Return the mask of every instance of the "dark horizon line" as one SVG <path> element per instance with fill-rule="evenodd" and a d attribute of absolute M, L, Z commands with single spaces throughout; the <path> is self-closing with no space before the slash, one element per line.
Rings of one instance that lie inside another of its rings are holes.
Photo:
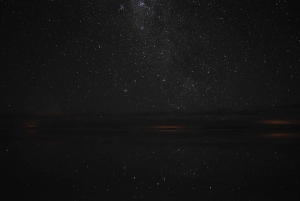
<path fill-rule="evenodd" d="M 108 117 L 134 116 L 151 116 L 155 117 L 164 116 L 185 116 L 208 115 L 252 115 L 277 114 L 277 113 L 284 114 L 300 114 L 300 104 L 296 104 L 287 107 L 285 106 L 280 106 L 268 108 L 262 108 L 262 107 L 238 109 L 230 109 L 222 108 L 224 109 L 206 110 L 199 110 L 194 112 L 190 111 L 181 111 L 159 112 L 135 112 L 111 113 L 105 112 L 101 113 L 93 112 L 59 112 L 57 111 L 45 113 L 37 113 L 31 114 L 27 112 L 16 114 L 18 113 L 0 113 L 0 116 L 9 118 L 18 117 L 41 117 L 39 118 L 48 117 L 70 117 L 79 116 L 86 117 L 90 116 L 99 117 L 103 116 Z"/>

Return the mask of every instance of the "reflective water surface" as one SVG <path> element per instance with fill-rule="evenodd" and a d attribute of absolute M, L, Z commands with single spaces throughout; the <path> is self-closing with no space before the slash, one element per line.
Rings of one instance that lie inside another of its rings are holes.
<path fill-rule="evenodd" d="M 196 129 L 177 126 L 154 126 L 149 128 L 127 130 L 123 129 L 108 130 L 102 129 L 79 129 L 75 130 L 30 128 L 18 130 L 1 130 L 3 136 L 1 154 L 1 184 L 6 193 L 1 196 L 8 196 L 13 199 L 70 200 L 195 200 L 201 199 L 206 200 L 273 200 L 279 198 L 299 198 L 299 165 L 300 145 L 299 133 L 279 130 L 213 129 Z"/>

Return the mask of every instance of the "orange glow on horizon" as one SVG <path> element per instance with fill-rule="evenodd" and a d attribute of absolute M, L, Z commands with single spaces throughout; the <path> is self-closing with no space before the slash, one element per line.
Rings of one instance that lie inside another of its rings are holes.
<path fill-rule="evenodd" d="M 35 128 L 39 126 L 39 124 L 38 123 L 34 121 L 29 121 L 31 122 L 26 122 L 25 125 L 26 128 Z"/>
<path fill-rule="evenodd" d="M 147 129 L 148 129 L 161 132 L 178 132 L 188 129 L 195 128 L 191 126 L 184 126 L 168 125 L 161 125 L 159 126 L 148 126 L 142 128 Z"/>
<path fill-rule="evenodd" d="M 300 135 L 299 135 L 295 133 L 271 133 L 269 134 L 262 134 L 262 137 L 267 138 L 291 138 L 300 137 Z"/>
<path fill-rule="evenodd" d="M 262 124 L 277 125 L 287 125 L 296 124 L 300 124 L 300 122 L 296 120 L 263 120 L 258 123 Z"/>

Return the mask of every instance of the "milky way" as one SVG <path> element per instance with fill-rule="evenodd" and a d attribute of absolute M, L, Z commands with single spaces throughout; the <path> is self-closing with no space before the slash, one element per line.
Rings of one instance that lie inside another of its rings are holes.
<path fill-rule="evenodd" d="M 133 12 L 128 18 L 135 30 L 135 39 L 137 43 L 137 47 L 132 47 L 132 51 L 137 52 L 135 65 L 136 67 L 136 72 L 140 74 L 142 78 L 146 81 L 145 85 L 148 85 L 150 93 L 149 95 L 159 97 L 164 100 L 165 104 L 157 104 L 154 100 L 152 107 L 159 107 L 169 110 L 180 109 L 180 107 L 186 108 L 186 104 L 189 105 L 186 100 L 192 98 L 193 100 L 197 100 L 197 95 L 196 82 L 194 82 L 190 76 L 185 73 L 181 66 L 177 64 L 180 60 L 177 50 L 181 47 L 176 47 L 176 36 L 178 33 L 172 20 L 171 5 L 170 1 L 141 1 L 131 1 L 131 8 Z"/>
<path fill-rule="evenodd" d="M 1 19 L 4 24 L 1 28 L 4 38 L 1 47 L 2 66 L 4 70 L 1 76 L 2 84 L 2 110 L 10 113 L 16 111 L 35 113 L 45 113 L 53 111 L 66 112 L 127 113 L 154 112 L 197 112 L 201 110 L 263 108 L 299 104 L 299 72 L 297 68 L 300 63 L 300 48 L 298 4 L 288 1 L 252 2 L 191 0 L 185 1 L 158 0 L 94 1 L 80 0 L 69 3 L 54 0 L 39 2 L 38 4 L 17 2 L 1 1 L 1 7 L 5 9 L 1 14 Z"/>

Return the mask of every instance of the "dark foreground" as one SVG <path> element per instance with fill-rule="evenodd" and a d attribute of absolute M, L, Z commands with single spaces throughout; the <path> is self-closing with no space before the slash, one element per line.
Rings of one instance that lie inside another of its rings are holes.
<path fill-rule="evenodd" d="M 275 200 L 300 200 L 300 167 L 299 163 L 300 153 L 300 136 L 296 131 L 280 130 L 223 129 L 173 130 L 158 130 L 144 129 L 140 130 L 116 129 L 45 129 L 1 129 L 1 156 L 1 200 L 130 200 Z"/>

